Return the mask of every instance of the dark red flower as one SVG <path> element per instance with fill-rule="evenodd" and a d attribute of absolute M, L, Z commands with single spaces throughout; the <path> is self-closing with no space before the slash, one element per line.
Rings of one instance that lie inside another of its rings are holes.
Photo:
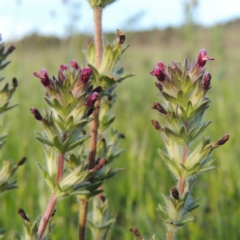
<path fill-rule="evenodd" d="M 165 68 L 164 64 L 162 62 L 158 62 L 156 68 L 155 66 L 154 70 L 150 72 L 151 75 L 156 76 L 156 78 L 160 81 L 164 81 L 166 79 Z"/>
<path fill-rule="evenodd" d="M 86 106 L 93 106 L 95 102 L 99 99 L 99 94 L 97 92 L 93 92 L 89 97 L 85 103 Z"/>
<path fill-rule="evenodd" d="M 207 51 L 203 49 L 204 50 L 201 50 L 198 57 L 197 66 L 200 68 L 205 67 L 203 66 L 207 63 L 205 62 L 209 60 L 214 60 L 214 58 L 209 56 L 207 53 Z"/>
<path fill-rule="evenodd" d="M 33 73 L 34 76 L 39 78 L 44 86 L 46 87 L 50 86 L 50 79 L 46 70 L 42 69 L 40 72 L 40 74 L 36 72 Z"/>
<path fill-rule="evenodd" d="M 202 86 L 204 90 L 208 90 L 210 86 L 211 76 L 211 74 L 207 72 L 204 74 L 203 81 L 203 86 Z"/>
<path fill-rule="evenodd" d="M 93 70 L 87 67 L 85 68 L 84 68 L 81 70 L 80 81 L 81 82 L 85 84 L 88 82 L 93 72 Z"/>
<path fill-rule="evenodd" d="M 62 71 L 67 70 L 68 66 L 66 64 L 62 64 L 61 66 L 60 64 L 60 68 Z"/>

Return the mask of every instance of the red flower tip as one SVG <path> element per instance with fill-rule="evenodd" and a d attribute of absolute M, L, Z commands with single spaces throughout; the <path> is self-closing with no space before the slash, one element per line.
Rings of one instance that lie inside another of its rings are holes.
<path fill-rule="evenodd" d="M 99 99 L 99 94 L 97 92 L 93 92 L 89 97 L 85 103 L 86 106 L 93 106 L 95 102 Z"/>
<path fill-rule="evenodd" d="M 89 80 L 93 72 L 93 70 L 87 67 L 85 68 L 83 68 L 81 72 L 80 80 L 81 82 L 86 84 Z"/>
<path fill-rule="evenodd" d="M 60 64 L 60 68 L 62 71 L 67 70 L 68 66 L 66 64 L 62 64 L 61 66 Z"/>
<path fill-rule="evenodd" d="M 211 74 L 207 72 L 204 74 L 203 81 L 203 86 L 202 86 L 204 90 L 208 90 L 210 86 L 211 76 Z"/>
<path fill-rule="evenodd" d="M 43 118 L 40 113 L 36 108 L 30 108 L 30 111 L 34 116 L 36 120 L 41 121 L 43 120 Z"/>
<path fill-rule="evenodd" d="M 72 67 L 73 68 L 76 70 L 79 70 L 80 68 L 77 62 L 73 60 L 70 62 L 70 64 Z"/>
<path fill-rule="evenodd" d="M 8 49 L 7 52 L 8 54 L 12 53 L 15 49 L 15 46 L 11 45 Z"/>
<path fill-rule="evenodd" d="M 40 74 L 36 72 L 33 73 L 33 75 L 41 80 L 42 84 L 46 87 L 50 86 L 50 79 L 46 70 L 42 69 L 40 72 Z"/>
<path fill-rule="evenodd" d="M 204 65 L 206 64 L 206 61 L 211 60 L 215 60 L 214 58 L 209 56 L 207 53 L 207 51 L 203 49 L 204 50 L 201 50 L 198 57 L 197 66 L 201 68 L 205 66 Z"/>
<path fill-rule="evenodd" d="M 153 70 L 153 71 L 150 72 L 151 75 L 156 76 L 156 78 L 160 81 L 164 81 L 166 79 L 165 68 L 164 64 L 162 62 L 158 62 L 157 65 Z"/>

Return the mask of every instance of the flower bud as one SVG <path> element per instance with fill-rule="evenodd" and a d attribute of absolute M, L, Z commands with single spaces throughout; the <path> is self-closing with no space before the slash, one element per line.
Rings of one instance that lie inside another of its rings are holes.
<path fill-rule="evenodd" d="M 40 113 L 36 108 L 30 108 L 31 113 L 33 114 L 36 120 L 41 121 L 43 120 L 43 118 Z"/>
<path fill-rule="evenodd" d="M 132 231 L 134 235 L 140 239 L 142 238 L 140 233 L 138 229 L 136 227 L 132 227 L 134 228 L 130 229 L 131 233 Z"/>
<path fill-rule="evenodd" d="M 171 194 L 174 199 L 179 200 L 179 193 L 177 188 L 176 187 L 172 187 L 174 188 L 171 188 Z"/>
<path fill-rule="evenodd" d="M 156 120 L 152 120 L 152 123 L 156 130 L 161 130 L 161 127 L 158 121 Z"/>
<path fill-rule="evenodd" d="M 18 85 L 18 82 L 16 78 L 14 77 L 12 80 L 12 85 L 15 89 Z"/>
<path fill-rule="evenodd" d="M 157 110 L 161 113 L 165 115 L 167 114 L 167 112 L 160 103 L 156 102 L 154 102 L 154 104 L 152 108 Z"/>
<path fill-rule="evenodd" d="M 117 30 L 117 34 L 119 38 L 119 44 L 123 44 L 126 38 L 124 33 L 122 32 L 118 29 Z"/>
<path fill-rule="evenodd" d="M 155 66 L 154 70 L 150 72 L 151 75 L 156 76 L 156 78 L 160 81 L 164 81 L 166 80 L 165 67 L 163 63 L 162 62 L 158 62 L 156 68 Z"/>
<path fill-rule="evenodd" d="M 225 144 L 228 140 L 230 136 L 227 134 L 226 134 L 217 142 L 217 146 L 219 146 Z"/>
<path fill-rule="evenodd" d="M 93 72 L 93 70 L 87 67 L 85 69 L 84 67 L 81 71 L 80 78 L 80 82 L 84 83 L 85 84 L 88 82 Z"/>
<path fill-rule="evenodd" d="M 22 218 L 28 222 L 30 222 L 30 220 L 27 216 L 24 210 L 20 208 L 19 207 L 18 213 Z"/>
<path fill-rule="evenodd" d="M 203 66 L 207 63 L 205 62 L 209 60 L 214 60 L 214 58 L 213 58 L 209 56 L 208 57 L 207 51 L 203 49 L 204 50 L 201 50 L 198 57 L 197 66 L 200 68 L 205 67 Z"/>
<path fill-rule="evenodd" d="M 66 69 L 67 71 L 68 66 L 64 64 L 59 66 L 61 67 L 60 68 L 58 72 L 58 80 L 62 82 L 66 79 L 63 73 Z"/>
<path fill-rule="evenodd" d="M 158 88 L 161 93 L 163 89 L 163 88 L 162 84 L 160 82 L 156 82 L 155 84 L 157 88 Z"/>
<path fill-rule="evenodd" d="M 7 54 L 9 54 L 13 52 L 15 50 L 15 46 L 11 45 L 7 50 Z"/>
<path fill-rule="evenodd" d="M 40 79 L 42 83 L 45 87 L 49 87 L 51 83 L 50 80 L 50 79 L 46 70 L 42 69 L 40 72 L 40 74 L 36 72 L 33 73 L 34 76 Z"/>
<path fill-rule="evenodd" d="M 93 106 L 95 102 L 99 99 L 99 94 L 97 92 L 93 92 L 89 97 L 85 103 L 86 106 Z"/>
<path fill-rule="evenodd" d="M 100 194 L 100 197 L 99 197 L 103 203 L 105 202 L 106 198 L 103 194 Z"/>
<path fill-rule="evenodd" d="M 20 166 L 24 164 L 26 160 L 26 157 L 23 157 L 17 164 L 17 166 Z"/>
<path fill-rule="evenodd" d="M 70 62 L 71 67 L 75 69 L 75 70 L 79 70 L 80 68 L 77 62 L 73 60 Z"/>
<path fill-rule="evenodd" d="M 61 66 L 60 64 L 60 68 L 62 71 L 67 70 L 68 66 L 66 64 L 62 64 Z"/>
<path fill-rule="evenodd" d="M 100 86 L 98 86 L 91 91 L 99 93 L 102 91 L 102 87 Z"/>
<path fill-rule="evenodd" d="M 211 76 L 210 73 L 206 72 L 204 75 L 203 80 L 203 86 L 202 86 L 204 90 L 208 90 L 210 87 Z"/>

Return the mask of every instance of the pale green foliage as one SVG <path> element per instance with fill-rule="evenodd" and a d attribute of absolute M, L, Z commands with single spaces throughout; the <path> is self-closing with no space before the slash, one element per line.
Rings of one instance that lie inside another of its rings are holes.
<path fill-rule="evenodd" d="M 16 182 L 18 181 L 14 180 L 11 180 L 11 178 L 22 163 L 20 164 L 14 164 L 12 160 L 10 159 L 8 160 L 3 161 L 2 167 L 0 169 L 0 195 L 4 192 L 12 189 L 17 188 Z M 9 102 L 12 96 L 16 89 L 17 85 L 17 80 L 14 78 L 12 81 L 12 86 L 13 87 L 9 88 L 9 83 L 5 84 L 0 91 L 0 115 L 7 111 L 16 106 L 17 105 L 11 106 L 9 108 Z M 11 54 L 15 47 L 11 46 L 5 52 L 5 48 L 4 43 L 0 43 L 0 71 L 2 71 L 10 62 L 6 62 L 6 58 L 7 58 L 9 54 Z M 6 136 L 1 136 L 0 139 L 0 150 L 2 147 L 5 143 Z M 0 238 L 2 238 L 4 234 L 5 230 L 6 229 L 0 229 Z M 4 79 L 5 78 L 0 78 L 1 85 Z M 1 39 L 1 34 L 0 37 Z"/>

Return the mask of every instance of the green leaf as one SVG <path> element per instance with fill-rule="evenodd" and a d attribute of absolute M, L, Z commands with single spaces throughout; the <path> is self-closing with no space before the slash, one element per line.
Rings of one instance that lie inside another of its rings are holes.
<path fill-rule="evenodd" d="M 95 46 L 93 42 L 92 41 L 89 45 L 87 54 L 85 51 L 85 55 L 89 64 L 94 65 L 95 65 L 95 59 L 96 53 Z"/>
<path fill-rule="evenodd" d="M 63 146 L 60 142 L 58 138 L 58 136 L 54 136 L 53 139 L 53 145 L 58 151 L 62 153 L 63 151 L 64 153 L 63 149 L 64 150 Z"/>
<path fill-rule="evenodd" d="M 86 139 L 90 138 L 90 136 L 86 136 L 82 137 L 82 138 L 78 140 L 73 142 L 74 143 L 64 142 L 63 147 L 63 149 L 66 151 L 64 152 L 68 152 L 70 151 L 76 147 L 82 144 L 83 144 Z"/>
<path fill-rule="evenodd" d="M 174 176 L 177 178 L 180 176 L 180 170 L 178 166 L 176 165 L 174 161 L 170 160 L 166 154 L 160 149 L 158 149 L 158 152 L 160 156 L 167 166 Z"/>
<path fill-rule="evenodd" d="M 45 167 L 39 162 L 36 163 L 38 168 L 44 179 L 48 185 L 53 191 L 54 189 L 55 183 L 53 179 L 52 180 L 48 173 Z"/>
<path fill-rule="evenodd" d="M 87 190 L 74 190 L 68 194 L 71 195 L 85 195 L 87 198 L 89 196 L 90 192 Z"/>
<path fill-rule="evenodd" d="M 162 94 L 166 100 L 173 104 L 177 104 L 178 105 L 179 104 L 178 99 L 172 96 L 165 92 L 162 92 Z"/>
<path fill-rule="evenodd" d="M 178 105 L 181 106 L 185 106 L 186 104 L 186 98 L 183 94 L 182 90 L 179 90 L 177 96 Z"/>
<path fill-rule="evenodd" d="M 167 127 L 163 129 L 165 130 L 164 131 L 168 137 L 172 139 L 174 141 L 175 141 L 182 146 L 185 146 L 187 144 L 187 140 L 183 133 L 183 131 L 181 128 L 180 134 L 182 134 L 182 136 L 179 136 L 179 134 L 171 130 L 171 129 Z"/>
<path fill-rule="evenodd" d="M 202 123 L 200 127 L 196 130 L 191 133 L 191 135 L 189 135 L 189 143 L 198 137 L 208 126 L 213 121 L 207 121 L 209 122 Z"/>
<path fill-rule="evenodd" d="M 41 136 L 39 132 L 39 134 L 40 135 L 36 136 L 36 139 L 42 143 L 43 144 L 45 144 L 51 147 L 53 146 L 53 143 L 51 142 L 46 138 Z"/>

